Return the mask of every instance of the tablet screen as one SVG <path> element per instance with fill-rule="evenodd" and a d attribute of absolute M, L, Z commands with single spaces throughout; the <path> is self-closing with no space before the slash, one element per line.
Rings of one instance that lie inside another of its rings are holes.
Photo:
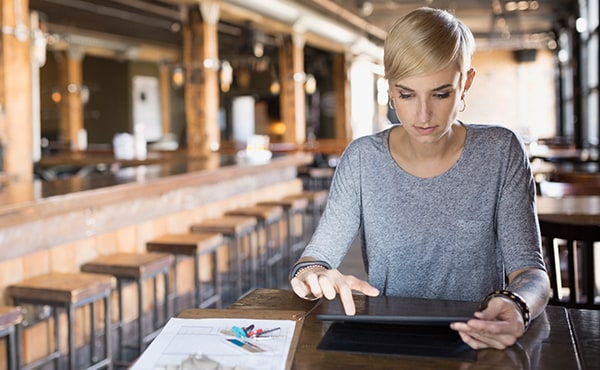
<path fill-rule="evenodd" d="M 416 298 L 388 297 L 384 296 L 372 297 L 361 295 L 353 295 L 356 306 L 356 315 L 350 317 L 345 314 L 339 297 L 331 301 L 324 301 L 320 313 L 316 315 L 320 321 L 371 322 L 422 325 L 446 325 L 452 322 L 464 322 L 473 317 L 473 313 L 479 309 L 479 302 L 422 299 Z"/>

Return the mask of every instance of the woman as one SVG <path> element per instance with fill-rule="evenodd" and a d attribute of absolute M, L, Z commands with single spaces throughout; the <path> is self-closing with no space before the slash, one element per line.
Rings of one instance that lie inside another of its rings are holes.
<path fill-rule="evenodd" d="M 521 141 L 511 130 L 499 126 L 464 124 L 456 118 L 465 105 L 465 96 L 476 76 L 470 60 L 475 47 L 472 33 L 462 22 L 447 12 L 430 8 L 419 8 L 400 18 L 391 29 L 384 45 L 384 65 L 390 89 L 390 103 L 401 123 L 388 129 L 353 141 L 346 149 L 336 170 L 327 206 L 315 234 L 291 272 L 291 285 L 297 295 L 306 299 L 326 298 L 333 299 L 339 294 L 347 315 L 355 314 L 352 290 L 371 296 L 382 295 L 475 301 L 483 300 L 481 311 L 466 323 L 451 323 L 465 343 L 475 349 L 488 347 L 502 349 L 512 345 L 526 331 L 530 320 L 543 312 L 549 296 L 549 282 L 542 258 L 539 230 L 535 210 L 535 187 L 527 156 Z M 360 229 L 368 282 L 343 274 L 337 268 Z"/>

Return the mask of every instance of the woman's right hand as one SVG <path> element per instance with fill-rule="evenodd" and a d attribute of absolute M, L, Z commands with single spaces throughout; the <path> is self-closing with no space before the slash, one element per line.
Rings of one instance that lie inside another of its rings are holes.
<path fill-rule="evenodd" d="M 369 296 L 375 296 L 379 295 L 379 290 L 371 285 L 367 282 L 359 279 L 354 276 L 341 274 L 338 269 L 313 268 L 299 274 L 290 281 L 295 294 L 304 299 L 317 299 L 323 297 L 331 301 L 339 294 L 346 315 L 354 315 L 356 311 L 352 293 L 352 291 L 357 291 Z"/>

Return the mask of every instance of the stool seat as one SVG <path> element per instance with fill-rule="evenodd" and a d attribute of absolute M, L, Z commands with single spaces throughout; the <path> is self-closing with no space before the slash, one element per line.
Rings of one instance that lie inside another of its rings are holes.
<path fill-rule="evenodd" d="M 283 207 L 276 205 L 266 205 L 257 205 L 245 207 L 237 208 L 226 212 L 226 215 L 231 216 L 241 216 L 254 217 L 258 218 L 266 223 L 277 222 L 283 215 Z"/>
<path fill-rule="evenodd" d="M 191 225 L 190 228 L 190 232 L 214 232 L 229 235 L 240 235 L 254 230 L 257 222 L 254 217 L 240 216 L 224 216 L 222 217 L 205 219 L 198 223 Z"/>
<path fill-rule="evenodd" d="M 327 200 L 329 192 L 326 190 L 306 190 L 300 193 L 289 195 L 282 199 L 290 199 L 307 198 L 311 203 L 318 204 L 324 204 Z"/>
<path fill-rule="evenodd" d="M 23 315 L 20 308 L 11 306 L 0 306 L 0 338 L 6 338 L 6 358 L 7 370 L 16 370 L 20 369 L 21 344 L 17 334 L 17 327 L 23 320 Z"/>
<path fill-rule="evenodd" d="M 184 256 L 192 257 L 194 261 L 193 272 L 194 290 L 194 307 L 206 308 L 214 305 L 219 309 L 222 303 L 221 298 L 220 283 L 218 273 L 218 268 L 219 262 L 218 251 L 225 243 L 225 239 L 222 233 L 209 233 L 196 232 L 194 233 L 170 234 L 162 235 L 146 243 L 146 247 L 147 251 L 151 252 L 172 253 L 175 257 L 175 285 L 177 288 L 177 256 Z M 203 287 L 208 280 L 212 291 L 208 293 L 203 291 Z"/>
<path fill-rule="evenodd" d="M 292 212 L 292 213 L 296 211 L 301 211 L 307 208 L 309 203 L 309 199 L 305 196 L 300 196 L 292 197 L 294 196 L 289 196 L 278 200 L 274 200 L 259 202 L 258 205 L 281 206 L 286 210 Z"/>
<path fill-rule="evenodd" d="M 142 279 L 153 276 L 167 269 L 172 265 L 174 260 L 173 256 L 163 253 L 117 253 L 112 255 L 102 256 L 97 258 L 82 265 L 81 270 L 85 272 L 89 272 L 113 275 L 120 278 L 137 279 Z"/>
<path fill-rule="evenodd" d="M 224 236 L 220 233 L 205 233 L 198 232 L 194 233 L 166 234 L 158 237 L 146 243 L 147 250 L 151 252 L 155 252 L 179 254 L 193 255 L 198 253 L 201 254 L 205 251 L 214 249 L 215 247 L 224 243 Z"/>
<path fill-rule="evenodd" d="M 8 287 L 8 292 L 14 299 L 53 303 L 65 303 L 69 304 L 83 301 L 105 293 L 115 287 L 115 281 L 114 277 L 107 275 L 80 273 L 64 273 L 54 272 L 48 274 L 34 277 L 17 283 Z"/>

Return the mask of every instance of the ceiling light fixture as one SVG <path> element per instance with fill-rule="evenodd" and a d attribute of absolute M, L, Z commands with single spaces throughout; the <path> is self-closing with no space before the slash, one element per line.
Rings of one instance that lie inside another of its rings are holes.
<path fill-rule="evenodd" d="M 519 1 L 509 1 L 505 3 L 504 8 L 507 12 L 535 10 L 539 8 L 539 4 L 538 1 L 532 0 L 527 1 L 523 0 Z M 494 2 L 492 5 L 494 9 Z"/>
<path fill-rule="evenodd" d="M 368 16 L 372 15 L 374 10 L 374 6 L 372 2 L 367 0 L 368 1 L 362 0 L 358 0 L 357 3 L 357 7 L 360 11 L 360 13 L 364 16 Z"/>

